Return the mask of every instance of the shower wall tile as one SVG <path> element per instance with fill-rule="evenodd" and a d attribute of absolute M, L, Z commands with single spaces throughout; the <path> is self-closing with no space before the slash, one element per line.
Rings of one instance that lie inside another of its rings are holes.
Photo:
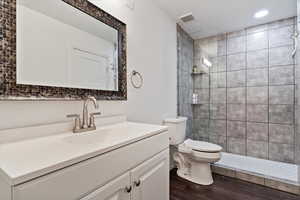
<path fill-rule="evenodd" d="M 247 140 L 247 156 L 255 157 L 265 159 L 269 158 L 268 157 L 268 142 L 261 141 L 257 141 Z"/>
<path fill-rule="evenodd" d="M 294 126 L 288 125 L 274 124 L 270 124 L 269 127 L 270 142 L 275 143 L 289 144 L 293 144 L 294 142 Z"/>
<path fill-rule="evenodd" d="M 268 84 L 268 69 L 266 68 L 262 68 L 264 69 L 255 69 L 247 70 L 247 86 L 267 86 Z"/>
<path fill-rule="evenodd" d="M 204 140 L 208 141 L 209 137 L 209 132 L 205 129 L 195 129 L 193 126 L 193 130 L 192 137 L 190 137 L 194 140 L 198 140 L 202 141 Z"/>
<path fill-rule="evenodd" d="M 187 104 L 191 102 L 192 94 L 191 90 L 187 87 L 180 87 L 181 90 L 178 92 L 179 96 L 179 101 L 183 104 Z"/>
<path fill-rule="evenodd" d="M 211 135 L 215 135 L 222 136 L 226 137 L 226 120 L 210 120 L 209 123 L 209 132 Z"/>
<path fill-rule="evenodd" d="M 211 88 L 226 88 L 226 72 L 221 72 L 219 73 L 212 73 L 210 74 L 211 84 Z"/>
<path fill-rule="evenodd" d="M 259 32 L 251 34 L 247 36 L 247 51 L 251 51 L 263 49 L 267 49 L 268 47 L 268 34 L 265 30 L 264 32 Z"/>
<path fill-rule="evenodd" d="M 295 23 L 295 18 L 293 17 L 291 18 L 284 19 L 269 23 L 268 26 L 269 29 L 274 29 L 279 28 L 285 26 L 294 25 Z"/>
<path fill-rule="evenodd" d="M 268 67 L 269 57 L 267 48 L 263 50 L 253 51 L 247 52 L 247 68 L 249 69 L 253 68 Z"/>
<path fill-rule="evenodd" d="M 211 90 L 211 103 L 217 104 L 219 103 L 223 104 L 221 103 L 226 103 L 226 88 L 214 88 L 212 89 Z"/>
<path fill-rule="evenodd" d="M 296 87 L 296 106 L 295 111 L 296 121 L 295 119 L 296 125 L 295 146 L 295 161 L 298 166 L 299 171 L 300 173 L 300 105 L 300 84 L 299 86 L 300 80 L 300 46 L 298 45 L 296 57 L 296 63 L 297 63 L 295 67 Z M 296 26 L 299 33 L 300 30 L 300 0 L 297 0 L 297 9 L 298 17 L 296 22 Z M 300 184 L 300 174 L 299 172 L 298 175 L 298 181 Z M 300 43 L 300 39 L 298 36 L 298 44 Z"/>
<path fill-rule="evenodd" d="M 227 104 L 227 119 L 231 120 L 246 121 L 246 109 L 245 104 Z"/>
<path fill-rule="evenodd" d="M 244 87 L 240 88 L 228 88 L 227 91 L 227 103 L 233 104 L 237 103 L 238 104 L 245 104 L 246 102 L 246 88 Z"/>
<path fill-rule="evenodd" d="M 195 89 L 195 93 L 198 94 L 198 101 L 202 103 L 209 103 L 209 89 Z M 191 104 L 191 101 L 190 102 Z"/>
<path fill-rule="evenodd" d="M 196 89 L 209 89 L 210 85 L 209 79 L 209 75 L 205 74 L 205 75 L 198 76 L 194 76 L 194 82 L 193 82 L 195 90 Z"/>
<path fill-rule="evenodd" d="M 193 113 L 194 119 L 209 119 L 209 104 L 201 104 L 199 105 L 195 105 L 193 108 Z"/>
<path fill-rule="evenodd" d="M 227 65 L 227 57 L 225 56 L 218 56 L 220 57 L 216 57 L 212 59 L 213 65 L 210 69 L 211 72 L 222 72 L 226 71 Z"/>
<path fill-rule="evenodd" d="M 270 95 L 269 99 L 269 103 L 272 104 L 286 104 L 293 105 L 294 103 L 294 85 L 288 85 L 286 86 L 271 86 L 269 90 Z"/>
<path fill-rule="evenodd" d="M 269 62 L 270 66 L 287 65 L 292 65 L 294 64 L 294 60 L 291 55 L 293 50 L 293 46 L 284 46 L 282 47 L 271 48 L 270 50 L 269 57 Z"/>
<path fill-rule="evenodd" d="M 269 159 L 277 161 L 284 162 L 293 163 L 294 161 L 294 147 L 293 145 L 283 144 L 273 143 L 269 143 Z"/>
<path fill-rule="evenodd" d="M 228 137 L 239 138 L 246 138 L 246 122 L 234 121 L 227 121 L 227 135 Z"/>
<path fill-rule="evenodd" d="M 209 137 L 209 142 L 219 145 L 224 149 L 221 151 L 225 151 L 226 153 L 227 149 L 227 138 L 223 136 L 214 135 L 210 134 Z"/>
<path fill-rule="evenodd" d="M 270 105 L 269 108 L 269 119 L 270 123 L 291 124 L 295 123 L 294 122 L 294 106 L 292 105 Z"/>
<path fill-rule="evenodd" d="M 178 26 L 177 29 L 177 37 L 178 43 L 177 47 L 178 59 L 177 63 L 178 79 L 178 86 L 177 84 L 178 92 L 178 107 L 177 111 L 178 115 L 188 117 L 186 132 L 187 138 L 193 137 L 193 112 L 191 104 L 193 89 L 193 82 L 191 74 L 194 60 L 194 44 L 193 40 L 182 28 Z"/>
<path fill-rule="evenodd" d="M 277 67 L 273 67 L 269 69 L 270 78 L 269 79 L 269 84 L 272 85 L 290 85 L 295 83 L 294 76 L 294 71 L 295 67 L 293 65 L 289 65 L 287 66 Z"/>
<path fill-rule="evenodd" d="M 246 57 L 245 53 L 240 53 L 238 54 L 228 55 L 227 60 L 227 71 L 232 71 L 244 69 L 246 68 Z"/>
<path fill-rule="evenodd" d="M 209 119 L 194 119 L 193 122 L 193 133 L 199 136 L 199 137 L 206 138 L 204 137 L 208 138 L 209 123 Z"/>
<path fill-rule="evenodd" d="M 247 90 L 247 103 L 250 104 L 268 104 L 268 87 L 248 87 Z"/>
<path fill-rule="evenodd" d="M 262 105 L 248 104 L 247 107 L 247 121 L 250 122 L 268 122 L 268 105 Z"/>
<path fill-rule="evenodd" d="M 247 138 L 248 140 L 263 141 L 267 142 L 268 140 L 268 123 L 258 123 L 248 122 L 247 125 Z"/>
<path fill-rule="evenodd" d="M 193 137 L 194 132 L 193 131 L 193 118 L 192 117 L 188 117 L 187 124 L 186 125 L 187 135 L 186 133 L 186 138 L 188 138 L 192 139 Z"/>
<path fill-rule="evenodd" d="M 193 136 L 193 140 L 194 140 L 200 141 L 209 142 L 209 138 L 207 136 L 203 137 L 200 136 L 202 135 L 194 134 Z"/>
<path fill-rule="evenodd" d="M 244 29 L 242 30 L 236 31 L 228 33 L 227 36 L 229 39 L 232 38 L 244 36 L 246 35 L 246 30 Z"/>
<path fill-rule="evenodd" d="M 208 89 L 210 92 L 202 92 L 209 97 L 204 99 L 207 103 L 201 106 L 190 106 L 187 102 L 191 101 L 191 92 L 180 92 L 188 97 L 181 98 L 185 103 L 184 113 L 190 114 L 190 108 L 193 108 L 193 119 L 204 119 L 203 123 L 198 121 L 193 123 L 194 129 L 193 135 L 195 139 L 207 141 L 221 145 L 224 151 L 266 159 L 275 160 L 294 163 L 296 159 L 295 152 L 299 148 L 295 146 L 297 142 L 294 138 L 300 138 L 300 127 L 300 120 L 296 121 L 297 127 L 296 132 L 294 123 L 295 103 L 300 104 L 300 100 L 296 101 L 300 96 L 296 87 L 300 80 L 300 67 L 295 68 L 296 59 L 292 59 L 293 42 L 289 37 L 293 31 L 295 22 L 294 17 L 262 25 L 247 28 L 218 36 L 195 40 L 194 63 L 200 66 L 202 57 L 210 58 L 213 64 L 208 75 L 203 75 L 202 79 L 194 77 L 194 81 L 190 83 L 190 70 L 180 69 L 184 77 L 179 79 L 182 89 L 187 88 L 189 84 L 194 84 L 194 92 L 200 89 Z M 187 66 L 188 61 L 182 60 L 181 64 Z"/>
<path fill-rule="evenodd" d="M 209 119 L 195 119 L 194 122 L 194 128 L 197 129 L 204 129 L 208 130 L 209 126 Z"/>
<path fill-rule="evenodd" d="M 224 38 L 222 39 L 217 41 L 217 55 L 219 56 L 223 56 L 227 54 L 227 42 L 226 38 Z"/>
<path fill-rule="evenodd" d="M 266 31 L 268 29 L 268 25 L 267 24 L 263 24 L 261 25 L 253 26 L 246 29 L 247 34 L 249 35 L 254 33 Z"/>
<path fill-rule="evenodd" d="M 246 74 L 245 70 L 240 70 L 242 71 L 237 71 L 227 72 L 227 86 L 232 88 L 233 87 L 244 87 L 246 84 Z"/>
<path fill-rule="evenodd" d="M 294 25 L 290 25 L 292 26 L 287 26 L 271 30 L 270 29 L 269 36 L 269 44 L 271 48 L 273 47 L 277 47 L 287 45 L 293 45 L 294 42 L 291 36 L 294 32 Z"/>
<path fill-rule="evenodd" d="M 244 139 L 234 138 L 228 137 L 227 142 L 227 151 L 230 153 L 238 154 L 242 155 L 246 155 L 246 140 Z"/>
<path fill-rule="evenodd" d="M 211 104 L 210 107 L 210 119 L 226 119 L 226 104 Z"/>
<path fill-rule="evenodd" d="M 247 51 L 246 50 L 245 38 L 246 39 L 243 35 L 242 37 L 239 37 L 229 38 L 227 42 L 228 43 L 227 50 L 227 54 L 233 54 L 243 52 Z"/>

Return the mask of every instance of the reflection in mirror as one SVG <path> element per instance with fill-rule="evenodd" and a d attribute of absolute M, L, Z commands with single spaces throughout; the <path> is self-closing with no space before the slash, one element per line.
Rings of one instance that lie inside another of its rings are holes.
<path fill-rule="evenodd" d="M 48 86 L 71 88 L 118 91 L 118 31 L 83 12 L 75 8 L 61 0 L 17 0 L 17 84 Z"/>

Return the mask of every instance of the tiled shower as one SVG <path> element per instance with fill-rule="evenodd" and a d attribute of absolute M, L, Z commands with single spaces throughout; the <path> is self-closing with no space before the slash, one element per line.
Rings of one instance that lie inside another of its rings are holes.
<path fill-rule="evenodd" d="M 226 152 L 291 163 L 296 163 L 296 154 L 295 109 L 297 92 L 296 87 L 296 60 L 291 55 L 294 48 L 294 40 L 290 37 L 295 31 L 297 22 L 296 18 L 289 18 L 229 33 L 197 40 L 193 40 L 178 26 L 178 114 L 188 117 L 187 132 L 188 137 L 198 140 L 207 141 L 221 145 Z M 192 75 L 193 65 L 200 67 L 204 57 L 213 63 L 208 73 Z M 198 104 L 192 105 L 192 93 L 198 94 Z"/>

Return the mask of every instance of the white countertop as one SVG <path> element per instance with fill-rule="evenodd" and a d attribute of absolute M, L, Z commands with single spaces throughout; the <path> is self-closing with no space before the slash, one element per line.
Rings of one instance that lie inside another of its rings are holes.
<path fill-rule="evenodd" d="M 76 163 L 107 152 L 151 136 L 167 131 L 167 127 L 163 126 L 152 125 L 128 122 L 120 123 L 101 127 L 94 131 L 77 134 L 67 133 L 38 138 L 0 145 L 0 177 L 4 178 L 11 185 L 16 185 Z"/>

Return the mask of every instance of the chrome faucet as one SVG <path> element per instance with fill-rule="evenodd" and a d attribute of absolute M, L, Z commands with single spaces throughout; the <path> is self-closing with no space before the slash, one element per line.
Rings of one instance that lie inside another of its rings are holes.
<path fill-rule="evenodd" d="M 81 122 L 80 115 L 77 114 L 67 115 L 68 118 L 75 118 L 75 124 L 73 130 L 74 133 L 79 133 L 89 131 L 96 130 L 95 120 L 95 116 L 97 115 L 101 115 L 101 112 L 91 113 L 89 117 L 88 107 L 89 103 L 89 102 L 93 102 L 95 109 L 98 109 L 99 107 L 98 103 L 95 97 L 89 96 L 84 100 L 83 109 L 82 124 Z"/>

